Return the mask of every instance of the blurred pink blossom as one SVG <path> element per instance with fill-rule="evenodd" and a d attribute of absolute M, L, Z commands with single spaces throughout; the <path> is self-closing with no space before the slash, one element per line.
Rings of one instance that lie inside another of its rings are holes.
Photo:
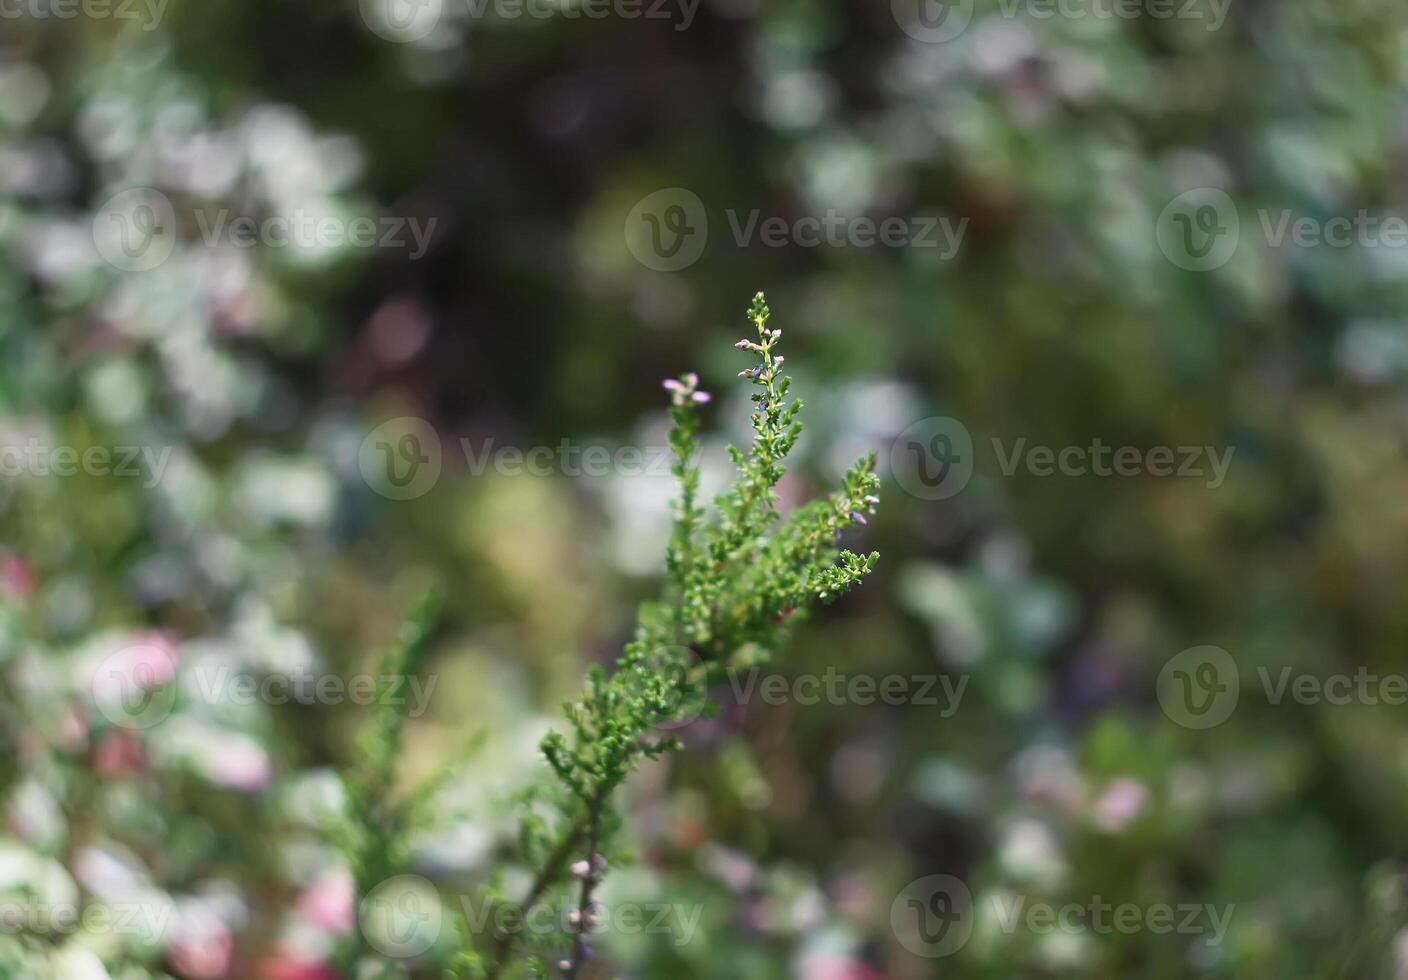
<path fill-rule="evenodd" d="M 175 938 L 169 946 L 167 953 L 170 966 L 177 974 L 190 980 L 220 980 L 228 975 L 233 956 L 233 936 L 223 925 L 213 925 L 194 934 Z"/>
<path fill-rule="evenodd" d="M 323 874 L 299 897 L 298 910 L 304 918 L 326 930 L 336 933 L 350 933 L 355 925 L 355 903 L 354 884 L 351 874 L 344 869 L 336 869 Z"/>
<path fill-rule="evenodd" d="M 271 777 L 271 768 L 268 752 L 248 738 L 238 737 L 231 740 L 227 751 L 212 760 L 205 774 L 214 781 L 233 789 L 244 791 L 256 791 L 268 785 Z"/>
<path fill-rule="evenodd" d="M 132 686 L 144 691 L 170 682 L 175 677 L 177 664 L 176 648 L 170 635 L 160 631 L 143 631 L 130 636 L 124 645 L 108 654 L 97 667 L 92 678 L 93 695 L 98 701 L 111 703 L 128 697 Z"/>
<path fill-rule="evenodd" d="M 122 730 L 117 730 L 112 732 L 94 747 L 92 762 L 93 769 L 99 776 L 111 778 L 128 776 L 142 772 L 145 767 L 145 755 L 141 741 L 133 732 Z"/>
<path fill-rule="evenodd" d="M 885 980 L 884 975 L 858 960 L 844 956 L 813 956 L 803 961 L 800 972 L 802 980 Z"/>
<path fill-rule="evenodd" d="M 0 590 L 11 597 L 18 599 L 28 598 L 33 592 L 37 584 L 37 577 L 29 565 L 16 555 L 7 553 L 0 556 Z"/>
<path fill-rule="evenodd" d="M 279 953 L 263 962 L 260 971 L 260 980 L 340 980 L 338 973 L 328 964 L 297 959 L 284 953 Z"/>
<path fill-rule="evenodd" d="M 1091 820 L 1098 828 L 1108 833 L 1122 832 L 1138 818 L 1150 802 L 1151 794 L 1145 786 L 1133 778 L 1123 777 L 1114 780 L 1107 786 L 1092 807 Z"/>

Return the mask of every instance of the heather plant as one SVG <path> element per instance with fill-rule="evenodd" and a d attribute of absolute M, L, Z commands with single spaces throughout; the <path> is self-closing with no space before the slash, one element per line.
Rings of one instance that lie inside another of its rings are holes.
<path fill-rule="evenodd" d="M 776 488 L 784 473 L 784 462 L 801 434 L 801 402 L 793 397 L 778 349 L 782 331 L 770 325 L 771 312 L 760 292 L 747 313 L 754 334 L 735 345 L 756 360 L 738 374 L 752 386 L 752 445 L 729 449 L 736 471 L 731 488 L 716 498 L 712 514 L 701 502 L 699 464 L 701 409 L 712 400 L 693 373 L 663 382 L 671 400 L 673 471 L 680 487 L 665 565 L 668 577 L 662 598 L 641 606 L 635 633 L 612 670 L 593 666 L 580 697 L 565 705 L 567 730 L 550 732 L 539 745 L 553 778 L 521 795 L 522 820 L 514 862 L 534 869 L 527 893 L 513 900 L 495 880 L 485 897 L 490 904 L 514 903 L 525 910 L 548 900 L 571 906 L 565 932 L 525 938 L 521 929 L 476 936 L 468 920 L 460 923 L 462 944 L 447 972 L 460 980 L 486 980 L 519 975 L 577 977 L 591 953 L 587 939 L 601 911 L 595 895 L 609 867 L 627 854 L 618 844 L 624 821 L 612 798 L 639 766 L 680 749 L 681 740 L 669 732 L 710 707 L 706 690 L 730 668 L 763 660 L 780 644 L 811 604 L 831 602 L 861 581 L 879 558 L 837 547 L 845 529 L 864 524 L 879 502 L 874 455 L 852 466 L 839 490 L 782 518 Z M 343 779 L 349 807 L 341 843 L 353 869 L 359 897 L 405 865 L 408 839 L 433 793 L 420 789 L 402 801 L 394 798 L 394 763 L 400 752 L 405 724 L 403 709 L 386 699 L 376 711 L 362 742 L 359 762 Z M 430 627 L 432 602 L 420 605 L 384 666 L 390 675 L 413 670 Z"/>

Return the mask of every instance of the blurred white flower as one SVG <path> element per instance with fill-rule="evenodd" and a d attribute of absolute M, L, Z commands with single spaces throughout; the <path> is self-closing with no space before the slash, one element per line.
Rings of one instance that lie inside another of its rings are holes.
<path fill-rule="evenodd" d="M 70 943 L 54 952 L 50 958 L 50 966 L 54 980 L 112 980 L 99 957 L 92 950 Z"/>
<path fill-rule="evenodd" d="M 312 459 L 273 456 L 261 453 L 246 459 L 238 468 L 235 478 L 236 492 L 250 513 L 262 522 L 269 523 L 284 521 L 307 526 L 325 525 L 332 517 L 336 488 L 335 480 L 322 463 Z"/>
<path fill-rule="evenodd" d="M 35 846 L 51 852 L 60 844 L 66 835 L 66 821 L 60 805 L 52 793 L 36 778 L 26 778 L 14 791 L 9 807 L 9 825 L 21 839 Z"/>
<path fill-rule="evenodd" d="M 1056 886 L 1066 877 L 1067 862 L 1054 833 L 1045 823 L 1031 818 L 1015 820 L 1005 828 L 997 845 L 998 861 L 1009 875 L 1019 881 L 1033 883 L 1049 889 Z"/>
<path fill-rule="evenodd" d="M 0 123 L 16 128 L 27 126 L 37 118 L 49 100 L 51 85 L 45 73 L 36 66 L 23 62 L 4 65 L 0 63 Z"/>
<path fill-rule="evenodd" d="M 66 869 L 56 861 L 42 856 L 17 843 L 0 840 L 0 895 L 15 896 L 28 896 L 28 900 L 43 906 L 55 907 L 76 905 L 80 899 L 79 889 Z"/>
<path fill-rule="evenodd" d="M 153 749 L 158 758 L 167 765 L 181 763 L 191 766 L 198 775 L 218 785 L 241 791 L 255 791 L 265 788 L 271 776 L 271 762 L 265 748 L 245 734 L 213 725 L 182 714 L 167 720 L 162 729 L 162 738 L 154 742 Z"/>

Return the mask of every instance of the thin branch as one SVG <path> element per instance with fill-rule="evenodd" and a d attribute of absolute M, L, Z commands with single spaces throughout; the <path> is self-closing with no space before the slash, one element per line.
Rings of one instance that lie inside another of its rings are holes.
<path fill-rule="evenodd" d="M 588 829 L 590 814 L 583 814 L 567 832 L 544 863 L 525 897 L 522 908 L 530 909 L 560 877 L 563 869 L 578 844 Z M 491 963 L 486 974 L 486 980 L 498 980 L 508 962 L 518 938 L 518 931 L 502 932 L 496 937 L 491 956 Z"/>
<path fill-rule="evenodd" d="M 598 797 L 590 807 L 586 872 L 582 876 L 579 905 L 579 916 L 572 944 L 571 954 L 564 968 L 564 977 L 568 980 L 574 980 L 586 958 L 587 950 L 585 936 L 591 927 L 593 894 L 601 875 L 598 853 L 602 799 Z"/>

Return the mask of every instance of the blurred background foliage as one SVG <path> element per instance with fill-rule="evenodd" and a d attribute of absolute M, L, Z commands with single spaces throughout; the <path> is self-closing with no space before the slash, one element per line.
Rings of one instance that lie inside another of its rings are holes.
<path fill-rule="evenodd" d="M 1403 867 L 1408 716 L 1384 705 L 1267 705 L 1254 670 L 1406 672 L 1408 252 L 1387 248 L 1272 248 L 1255 232 L 1258 208 L 1327 216 L 1403 213 L 1408 12 L 1399 0 L 1232 0 L 1218 30 L 1202 19 L 1005 16 L 999 0 L 978 0 L 969 29 L 942 45 L 912 39 L 881 0 L 703 0 L 693 20 L 477 17 L 456 3 L 425 39 L 393 44 L 370 31 L 354 0 L 171 0 L 155 30 L 112 19 L 0 20 L 0 433 L 6 444 L 167 447 L 163 478 L 6 476 L 0 488 L 0 676 L 5 810 L 0 889 L 56 902 L 155 901 L 176 914 L 160 944 L 113 934 L 0 938 L 0 972 L 15 976 L 328 978 L 353 926 L 348 886 L 318 827 L 365 712 L 355 706 L 232 705 L 180 694 L 171 718 L 148 732 L 111 725 L 94 706 L 93 665 L 137 636 L 168 651 L 177 677 L 210 664 L 247 675 L 368 672 L 417 588 L 438 578 L 450 601 L 427 672 L 439 681 L 403 762 L 408 785 L 486 731 L 413 865 L 452 895 L 483 880 L 514 832 L 509 794 L 542 774 L 534 744 L 591 663 L 611 659 L 658 579 L 668 521 L 668 477 L 470 474 L 457 446 L 664 445 L 662 377 L 700 370 L 723 434 L 741 434 L 746 402 L 731 384 L 746 298 L 766 287 L 807 407 L 808 431 L 783 496 L 793 502 L 835 481 L 846 462 L 928 415 L 961 419 L 977 446 L 974 480 L 951 500 L 919 501 L 891 482 L 863 543 L 883 556 L 867 586 L 801 629 L 779 672 L 969 676 L 960 711 L 912 705 L 738 704 L 686 730 L 690 752 L 631 787 L 636 865 L 612 881 L 611 897 L 707 903 L 700 935 L 682 948 L 668 934 L 608 939 L 612 976 L 858 980 L 881 977 L 1408 977 Z M 915 877 L 958 874 L 980 895 L 1236 905 L 1227 936 L 1008 934 L 984 924 L 953 958 L 917 959 L 890 932 L 890 902 Z M 438 222 L 430 251 L 203 247 L 187 216 L 217 205 L 237 214 L 390 214 Z M 726 210 L 767 216 L 936 214 L 968 222 L 961 250 L 742 245 L 728 234 Z M 1003 474 L 989 444 L 1234 447 L 1227 481 Z M 185 224 L 173 257 L 151 272 L 119 272 L 94 251 L 91 226 L 105 199 L 131 184 L 160 188 Z M 1184 730 L 1159 711 L 1154 682 L 1169 656 L 1204 643 L 1232 652 L 1245 688 L 1237 712 L 1215 731 Z M 360 477 L 357 447 L 377 424 L 400 415 L 427 419 L 446 446 L 446 476 L 418 500 L 384 500 Z M 1171 198 L 1202 185 L 1231 192 L 1242 214 L 1242 245 L 1221 269 L 1189 273 L 1161 254 L 1152 228 Z M 670 274 L 637 263 L 621 229 L 636 201 L 664 187 L 688 188 L 706 204 L 711 234 L 699 262 Z"/>

